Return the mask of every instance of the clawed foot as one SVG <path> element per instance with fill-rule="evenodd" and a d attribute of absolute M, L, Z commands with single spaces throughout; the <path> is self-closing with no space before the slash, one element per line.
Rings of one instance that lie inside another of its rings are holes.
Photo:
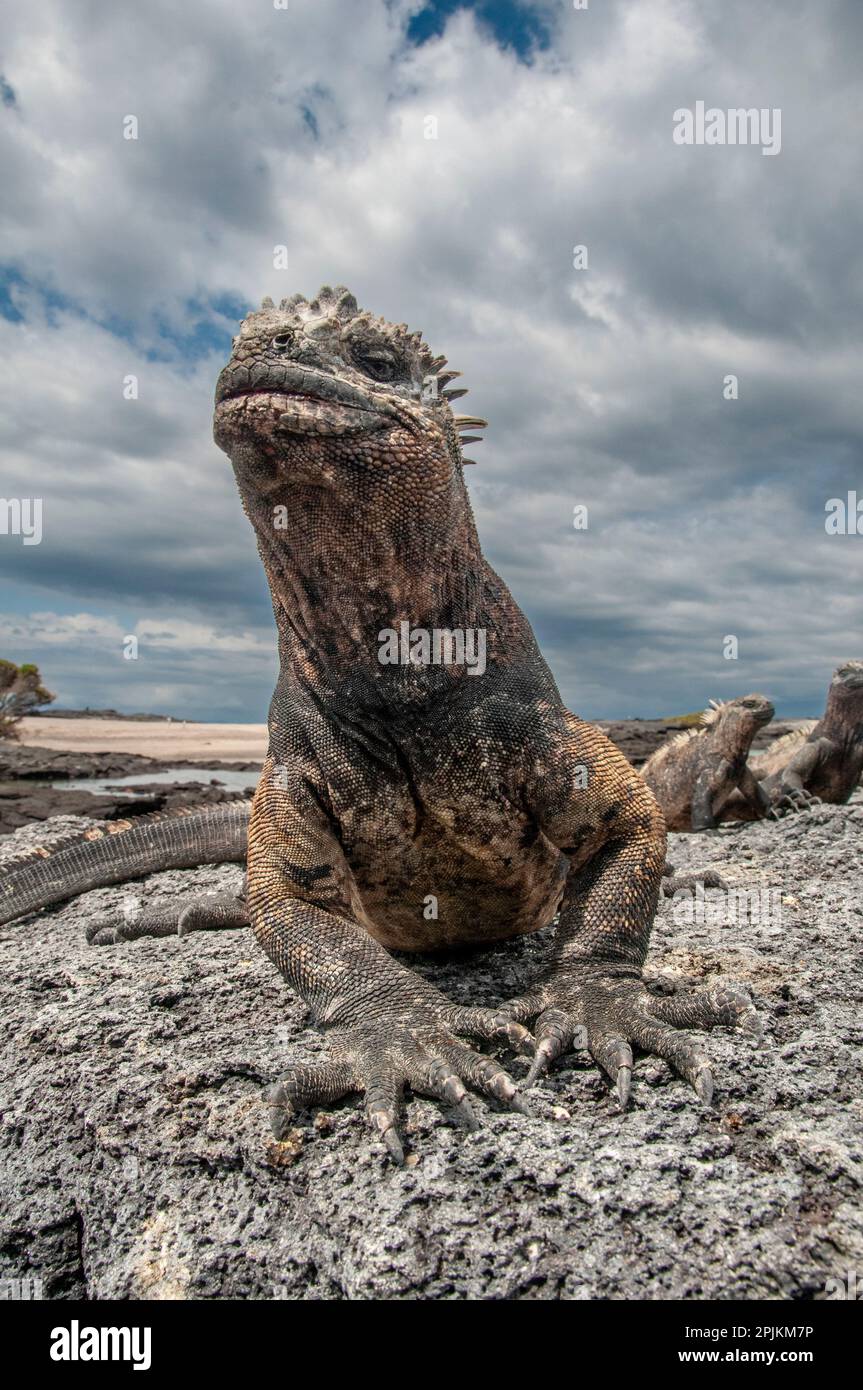
<path fill-rule="evenodd" d="M 530 1113 L 513 1080 L 495 1059 L 472 1050 L 430 1012 L 382 1021 L 373 1025 L 329 1032 L 335 1059 L 322 1064 L 291 1067 L 266 1094 L 274 1137 L 282 1138 L 300 1110 L 330 1104 L 353 1092 L 364 1092 L 367 1122 L 397 1163 L 404 1164 L 404 1151 L 398 1127 L 404 1088 L 433 1098 L 450 1107 L 457 1122 L 467 1130 L 477 1129 L 478 1121 L 467 1087 L 513 1110 Z M 452 1022 L 465 1031 L 479 1032 L 523 1046 L 530 1033 L 512 1019 L 502 1019 L 491 1011 L 454 1009 Z"/>
<path fill-rule="evenodd" d="M 86 930 L 86 939 L 92 945 L 103 946 L 145 937 L 184 936 L 194 931 L 238 928 L 248 926 L 248 914 L 244 901 L 229 893 L 212 893 L 178 903 L 175 899 L 156 900 L 146 904 L 132 903 L 127 911 L 101 914 L 93 918 Z"/>
<path fill-rule="evenodd" d="M 554 1060 L 575 1047 L 585 1047 L 616 1088 L 621 1107 L 627 1106 L 631 1090 L 633 1047 L 664 1058 L 693 1088 L 706 1105 L 713 1096 L 712 1068 L 699 1040 L 680 1030 L 693 1028 L 708 1029 L 718 1025 L 737 1028 L 759 1043 L 763 1036 L 760 1020 L 746 992 L 735 985 L 721 985 L 687 995 L 659 996 L 651 993 L 638 976 L 609 972 L 571 981 L 554 980 L 510 1006 L 510 1015 L 519 1022 L 536 1016 L 534 1058 L 525 1084 L 529 1086 L 547 1071 Z"/>
<path fill-rule="evenodd" d="M 696 890 L 700 886 L 706 888 L 716 888 L 728 892 L 728 886 L 726 882 L 717 871 L 709 869 L 685 874 L 677 875 L 671 865 L 666 865 L 662 881 L 662 890 L 665 897 L 673 897 L 679 892 L 685 891 L 694 895 Z"/>
<path fill-rule="evenodd" d="M 785 814 L 807 810 L 811 810 L 823 804 L 822 799 L 802 789 L 793 788 L 785 791 L 782 795 L 773 805 L 768 813 L 768 817 L 775 820 L 781 819 Z"/>
<path fill-rule="evenodd" d="M 518 1052 L 534 1054 L 524 1086 L 529 1086 L 546 1073 L 554 1060 L 576 1047 L 585 1047 L 614 1085 L 622 1109 L 628 1104 L 632 1083 L 633 1047 L 664 1058 L 692 1087 L 705 1105 L 713 1098 L 713 1077 L 709 1060 L 700 1043 L 684 1029 L 733 1026 L 759 1045 L 764 1038 L 760 1019 L 744 989 L 728 984 L 687 994 L 664 996 L 652 994 L 637 975 L 608 973 L 591 975 L 571 983 L 557 980 L 499 1010 L 453 1009 L 447 1021 L 460 1030 L 512 1045 Z M 515 1082 L 497 1061 L 473 1050 L 432 1014 L 330 1033 L 335 1055 L 330 1062 L 292 1067 L 266 1092 L 273 1134 L 281 1140 L 301 1110 L 329 1105 L 351 1093 L 364 1092 L 367 1121 L 397 1164 L 405 1162 L 398 1119 L 405 1087 L 448 1105 L 463 1128 L 476 1129 L 478 1121 L 468 1087 L 516 1112 L 530 1113 Z M 536 1017 L 534 1037 L 523 1024 Z"/>

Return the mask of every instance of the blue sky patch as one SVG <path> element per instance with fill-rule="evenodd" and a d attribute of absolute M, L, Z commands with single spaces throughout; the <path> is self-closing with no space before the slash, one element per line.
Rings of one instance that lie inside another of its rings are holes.
<path fill-rule="evenodd" d="M 550 43 L 549 27 L 535 6 L 521 3 L 517 0 L 431 0 L 410 20 L 407 32 L 408 41 L 418 45 L 443 34 L 448 20 L 459 9 L 472 9 L 482 27 L 489 30 L 501 48 L 514 50 L 520 59 L 527 61 L 534 50 L 547 48 Z"/>

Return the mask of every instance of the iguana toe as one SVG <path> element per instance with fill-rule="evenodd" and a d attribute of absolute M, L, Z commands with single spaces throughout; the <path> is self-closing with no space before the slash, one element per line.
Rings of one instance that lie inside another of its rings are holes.
<path fill-rule="evenodd" d="M 546 1073 L 554 1060 L 573 1048 L 578 1028 L 573 1019 L 559 1009 L 551 1008 L 544 1011 L 538 1019 L 535 1031 L 536 1043 L 534 1057 L 525 1082 L 526 1086 L 532 1086 L 536 1080 Z"/>
<path fill-rule="evenodd" d="M 100 946 L 111 945 L 144 937 L 163 937 L 175 935 L 181 906 L 171 899 L 153 901 L 143 905 L 139 902 L 125 908 L 98 915 L 90 923 L 86 930 L 86 938 L 89 944 Z"/>
<path fill-rule="evenodd" d="M 626 1109 L 630 1098 L 633 1055 L 631 1046 L 624 1036 L 601 1028 L 594 1031 L 588 1030 L 587 1044 L 591 1054 L 616 1087 L 618 1100 L 621 1108 Z"/>
<path fill-rule="evenodd" d="M 265 1090 L 264 1099 L 269 1103 L 271 1128 L 276 1140 L 283 1139 L 296 1113 L 320 1104 L 332 1104 L 358 1088 L 358 1083 L 351 1066 L 343 1062 L 326 1062 L 313 1065 L 299 1065 L 292 1067 L 275 1083 Z"/>
<path fill-rule="evenodd" d="M 371 1129 L 397 1163 L 405 1162 L 399 1124 L 404 1089 L 433 1098 L 446 1106 L 461 1129 L 475 1130 L 479 1123 L 467 1087 L 511 1109 L 528 1113 L 515 1083 L 498 1062 L 467 1047 L 436 1020 L 401 1018 L 362 1028 L 334 1030 L 330 1037 L 339 1056 L 337 1061 L 291 1068 L 264 1095 L 270 1106 L 271 1129 L 278 1139 L 284 1135 L 300 1110 L 331 1103 L 352 1092 L 364 1092 L 366 1118 Z"/>
<path fill-rule="evenodd" d="M 471 1086 L 487 1098 L 496 1101 L 505 1107 L 525 1113 L 530 1113 L 513 1080 L 500 1064 L 493 1059 L 457 1042 L 446 1049 L 446 1055 Z"/>
<path fill-rule="evenodd" d="M 244 902 L 232 894 L 223 892 L 210 894 L 195 898 L 180 910 L 176 925 L 176 934 L 181 937 L 200 930 L 216 930 L 242 928 L 249 926 L 248 911 Z"/>
<path fill-rule="evenodd" d="M 823 804 L 822 800 L 818 797 L 801 788 L 792 788 L 785 791 L 772 808 L 781 813 L 806 811 Z"/>
<path fill-rule="evenodd" d="M 724 1026 L 734 1028 L 759 1042 L 763 1040 L 763 1024 L 747 992 L 739 986 L 732 984 L 721 984 L 708 989 L 699 990 L 689 994 L 676 994 L 669 996 L 652 996 L 651 1011 L 653 1016 L 678 1028 L 694 1028 L 709 1029 L 715 1026 Z"/>
<path fill-rule="evenodd" d="M 679 875 L 672 873 L 663 875 L 662 890 L 665 897 L 673 897 L 679 892 L 688 892 L 694 895 L 697 887 L 714 888 L 727 892 L 729 887 L 727 883 L 717 871 L 710 869 Z"/>
<path fill-rule="evenodd" d="M 97 946 L 115 944 L 120 938 L 117 932 L 121 922 L 116 915 L 106 914 L 100 914 L 89 923 L 85 930 L 85 934 L 88 944 Z"/>
<path fill-rule="evenodd" d="M 534 1051 L 534 1039 L 529 1029 L 515 1019 L 507 1010 L 456 1006 L 447 1015 L 448 1026 L 456 1033 L 477 1037 L 486 1041 L 506 1044 L 518 1053 L 532 1055 Z"/>

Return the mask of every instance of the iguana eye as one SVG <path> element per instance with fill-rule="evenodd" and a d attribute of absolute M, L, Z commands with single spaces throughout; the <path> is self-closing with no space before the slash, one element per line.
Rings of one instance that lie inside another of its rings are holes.
<path fill-rule="evenodd" d="M 395 380 L 398 374 L 398 364 L 393 354 L 383 349 L 354 347 L 353 354 L 356 362 L 360 369 L 377 381 L 386 383 Z"/>

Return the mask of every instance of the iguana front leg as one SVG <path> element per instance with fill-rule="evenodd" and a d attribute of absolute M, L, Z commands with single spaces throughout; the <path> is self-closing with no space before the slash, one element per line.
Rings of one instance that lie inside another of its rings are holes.
<path fill-rule="evenodd" d="M 758 779 L 747 764 L 740 778 L 738 788 L 742 796 L 755 811 L 758 816 L 762 818 L 768 814 L 772 807 L 771 797 L 762 782 Z"/>
<path fill-rule="evenodd" d="M 834 752 L 835 748 L 830 739 L 822 738 L 804 744 L 798 749 L 780 774 L 778 780 L 771 783 L 772 807 L 776 813 L 789 810 L 794 811 L 811 808 L 822 803 L 820 798 L 809 793 L 807 786 L 822 760 Z"/>
<path fill-rule="evenodd" d="M 621 1105 L 628 1103 L 634 1046 L 664 1058 L 708 1101 L 713 1091 L 710 1063 L 700 1043 L 681 1029 L 737 1024 L 758 1035 L 758 1018 L 746 994 L 730 985 L 683 996 L 661 997 L 649 991 L 641 976 L 660 888 L 665 852 L 665 830 L 661 812 L 648 788 L 600 732 L 574 719 L 566 732 L 553 771 L 538 778 L 534 790 L 537 820 L 548 838 L 570 856 L 571 866 L 562 902 L 553 963 L 541 980 L 526 994 L 505 1007 L 511 1018 L 524 1022 L 535 1018 L 536 1052 L 528 1080 L 533 1081 L 580 1036 L 599 1065 L 616 1085 Z M 582 868 L 579 861 L 585 847 L 605 829 L 604 841 Z M 588 788 L 580 791 L 572 774 L 575 766 L 589 767 Z"/>
<path fill-rule="evenodd" d="M 317 1066 L 293 1066 L 268 1093 L 274 1132 L 279 1137 L 298 1109 L 331 1102 L 350 1092 L 364 1092 L 368 1122 L 398 1163 L 405 1158 L 397 1127 L 400 1099 L 405 1086 L 450 1105 L 465 1127 L 475 1127 L 476 1118 L 467 1094 L 467 1086 L 516 1110 L 525 1108 L 514 1083 L 496 1061 L 473 1050 L 456 1036 L 460 1030 L 525 1046 L 530 1034 L 520 1025 L 483 1010 L 464 1009 L 450 1003 L 436 988 L 394 960 L 371 935 L 356 886 L 333 823 L 324 809 L 326 791 L 306 777 L 291 776 L 288 790 L 275 786 L 270 765 L 264 767 L 250 822 L 248 907 L 251 924 L 259 942 L 290 985 L 302 996 L 331 1043 L 332 1060 Z"/>
<path fill-rule="evenodd" d="M 705 768 L 696 779 L 692 797 L 691 826 L 693 831 L 702 831 L 717 828 L 717 810 L 716 803 L 718 790 L 724 783 L 729 765 L 721 763 L 717 769 Z"/>

